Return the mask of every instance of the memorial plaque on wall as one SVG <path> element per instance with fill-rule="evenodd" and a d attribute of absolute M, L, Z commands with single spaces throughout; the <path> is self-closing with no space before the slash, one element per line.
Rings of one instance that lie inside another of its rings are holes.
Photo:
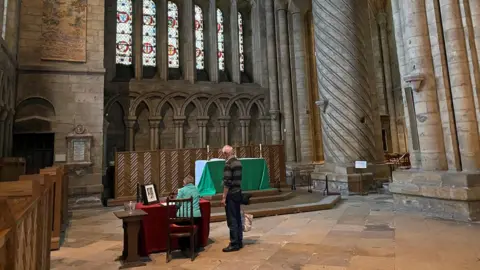
<path fill-rule="evenodd" d="M 86 130 L 82 125 L 78 125 L 72 132 L 67 135 L 67 164 L 76 167 L 88 166 L 92 164 L 91 157 L 91 149 L 92 145 L 93 135 L 87 132 Z"/>
<path fill-rule="evenodd" d="M 87 0 L 43 0 L 43 16 L 42 31 L 43 43 L 41 56 L 42 60 L 68 61 L 71 62 L 86 62 L 87 11 Z"/>

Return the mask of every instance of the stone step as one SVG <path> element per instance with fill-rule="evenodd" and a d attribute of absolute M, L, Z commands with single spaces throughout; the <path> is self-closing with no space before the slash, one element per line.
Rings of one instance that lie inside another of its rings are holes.
<path fill-rule="evenodd" d="M 248 191 L 243 191 L 244 194 L 250 194 L 251 196 L 251 198 L 260 197 L 272 196 L 279 195 L 279 193 L 280 193 L 278 189 L 270 189 L 266 190 L 262 190 Z M 207 196 L 201 198 L 203 198 L 212 201 L 220 201 L 222 198 L 223 194 L 220 193 L 212 196 Z"/>
<path fill-rule="evenodd" d="M 314 203 L 310 203 L 290 205 L 281 207 L 267 208 L 263 208 L 252 210 L 245 211 L 248 213 L 251 214 L 256 218 L 271 216 L 292 214 L 306 212 L 318 211 L 323 210 L 331 209 L 340 201 L 341 197 L 338 195 L 333 195 L 322 198 L 320 201 Z M 222 222 L 226 220 L 226 217 L 224 212 L 211 213 L 211 222 Z"/>
<path fill-rule="evenodd" d="M 293 192 L 285 192 L 279 193 L 277 190 L 277 195 L 263 196 L 252 196 L 250 199 L 250 204 L 266 203 L 270 202 L 283 201 L 290 199 L 295 196 Z M 219 199 L 211 200 L 211 207 L 220 207 L 221 205 L 221 195 Z"/>

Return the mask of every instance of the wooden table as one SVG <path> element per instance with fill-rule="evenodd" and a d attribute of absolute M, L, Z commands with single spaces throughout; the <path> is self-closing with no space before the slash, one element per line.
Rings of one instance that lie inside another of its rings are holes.
<path fill-rule="evenodd" d="M 114 212 L 114 214 L 117 218 L 121 219 L 123 223 L 124 233 L 124 245 L 122 254 L 122 258 L 125 264 L 120 268 L 128 268 L 132 267 L 145 266 L 146 264 L 140 261 L 140 258 L 138 250 L 138 243 L 139 233 L 142 221 L 144 216 L 148 215 L 145 211 L 136 209 L 131 212 L 126 211 Z"/>

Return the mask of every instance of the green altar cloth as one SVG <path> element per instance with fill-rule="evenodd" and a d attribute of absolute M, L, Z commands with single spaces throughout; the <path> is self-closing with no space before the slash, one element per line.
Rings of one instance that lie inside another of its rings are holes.
<path fill-rule="evenodd" d="M 242 158 L 240 159 L 242 166 L 242 184 L 241 186 L 243 191 L 270 189 L 268 168 L 264 159 L 258 158 Z M 201 196 L 212 196 L 218 193 L 223 193 L 223 172 L 225 164 L 225 160 L 214 160 L 207 162 L 204 168 L 199 182 L 197 187 Z"/>

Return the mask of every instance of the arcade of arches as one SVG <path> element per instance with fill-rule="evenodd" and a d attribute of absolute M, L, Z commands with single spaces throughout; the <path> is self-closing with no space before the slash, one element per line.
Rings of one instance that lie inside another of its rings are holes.
<path fill-rule="evenodd" d="M 356 177 L 351 166 L 356 159 L 368 161 L 374 175 L 384 170 L 384 153 L 410 153 L 412 169 L 394 172 L 390 186 L 397 207 L 427 211 L 438 216 L 468 220 L 480 217 L 480 174 L 480 149 L 479 140 L 480 102 L 477 94 L 480 75 L 480 0 L 347 0 L 341 1 L 319 0 L 306 1 L 286 0 L 89 0 L 81 15 L 86 28 L 76 31 L 84 52 L 74 59 L 45 57 L 45 52 L 67 55 L 70 48 L 66 44 L 50 47 L 43 36 L 44 9 L 50 8 L 41 0 L 0 0 L 1 45 L 0 50 L 0 156 L 15 155 L 14 139 L 28 134 L 51 133 L 52 162 L 65 163 L 66 137 L 76 125 L 83 125 L 93 138 L 90 167 L 72 173 L 71 194 L 93 194 L 101 192 L 104 167 L 113 160 L 115 151 L 202 147 L 223 145 L 283 144 L 288 164 L 316 164 L 314 176 L 321 180 L 330 173 L 339 181 L 349 181 Z M 58 22 L 68 21 L 59 15 Z"/>

